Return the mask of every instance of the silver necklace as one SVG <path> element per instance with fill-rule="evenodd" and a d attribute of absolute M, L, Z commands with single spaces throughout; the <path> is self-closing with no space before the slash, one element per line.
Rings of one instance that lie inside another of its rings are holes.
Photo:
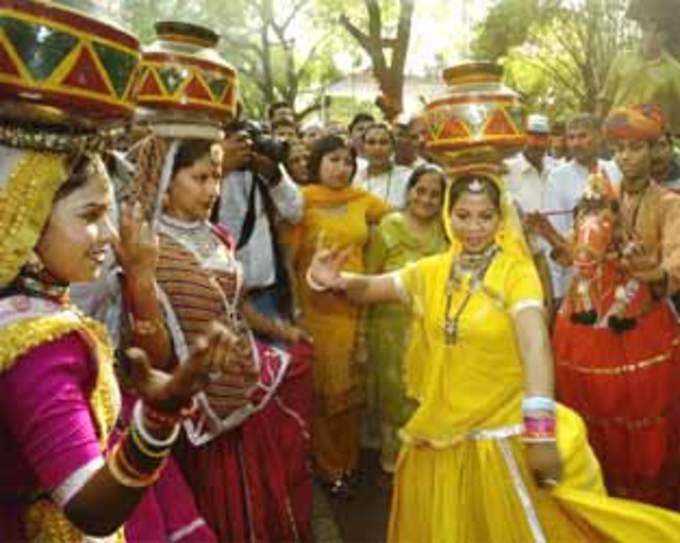
<path fill-rule="evenodd" d="M 467 307 L 473 294 L 477 291 L 482 284 L 485 276 L 494 258 L 500 249 L 495 244 L 479 255 L 462 254 L 452 262 L 446 289 L 446 296 L 444 332 L 446 344 L 453 345 L 458 341 L 459 331 L 459 321 L 464 311 Z M 469 286 L 463 300 L 452 317 L 450 314 L 454 290 L 463 284 L 463 275 L 470 272 L 473 274 L 470 280 Z"/>

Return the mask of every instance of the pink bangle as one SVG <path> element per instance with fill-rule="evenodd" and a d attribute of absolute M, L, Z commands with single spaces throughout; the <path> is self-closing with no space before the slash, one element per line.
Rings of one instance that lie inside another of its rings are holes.
<path fill-rule="evenodd" d="M 522 441 L 531 443 L 552 442 L 556 441 L 556 421 L 554 417 L 543 418 L 525 417 L 524 420 L 524 429 L 522 435 Z"/>

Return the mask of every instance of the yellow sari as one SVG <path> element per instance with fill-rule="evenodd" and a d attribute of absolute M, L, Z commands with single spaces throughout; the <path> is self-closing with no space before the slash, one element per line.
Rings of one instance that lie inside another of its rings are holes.
<path fill-rule="evenodd" d="M 512 316 L 525 308 L 542 306 L 541 284 L 522 238 L 515 233 L 514 217 L 504 197 L 502 224 L 496 241 L 500 249 L 488 269 L 481 288 L 474 290 L 459 321 L 457 341 L 447 345 L 444 332 L 447 283 L 452 263 L 461 249 L 458 241 L 452 238 L 452 251 L 416 262 L 397 273 L 396 282 L 411 300 L 416 316 L 404 374 L 407 393 L 421 404 L 400 434 L 404 443 L 397 464 L 388 539 L 392 542 L 524 543 L 529 542 L 673 542 L 680 538 L 680 515 L 646 505 L 610 498 L 606 495 L 598 463 L 587 442 L 584 425 L 578 415 L 560 405 L 557 415 L 558 447 L 563 461 L 563 477 L 559 485 L 547 492 L 536 487 L 525 460 L 521 434 L 521 403 L 524 387 L 523 372 Z M 452 293 L 450 315 L 459 308 L 470 286 L 469 276 Z"/>

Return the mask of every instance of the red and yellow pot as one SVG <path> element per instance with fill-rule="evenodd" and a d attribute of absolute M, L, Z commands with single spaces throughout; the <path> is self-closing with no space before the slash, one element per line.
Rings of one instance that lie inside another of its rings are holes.
<path fill-rule="evenodd" d="M 133 35 L 105 19 L 93 4 L 84 0 L 71 0 L 67 3 L 30 0 L 0 0 L 0 116 L 6 121 L 99 130 L 104 122 L 124 122 L 130 118 L 134 110 L 132 91 L 140 59 L 140 44 Z"/>

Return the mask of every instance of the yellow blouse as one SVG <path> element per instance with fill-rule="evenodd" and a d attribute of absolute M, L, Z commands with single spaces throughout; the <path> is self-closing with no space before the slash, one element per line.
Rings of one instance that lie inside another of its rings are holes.
<path fill-rule="evenodd" d="M 543 297 L 539 277 L 530 259 L 501 252 L 493 260 L 480 287 L 474 291 L 459 320 L 457 341 L 450 345 L 446 343 L 444 331 L 447 283 L 454 254 L 450 252 L 424 259 L 406 267 L 397 276 L 397 283 L 410 298 L 416 318 L 405 366 L 406 393 L 420 402 L 420 407 L 402 431 L 402 438 L 407 441 L 423 441 L 434 447 L 445 447 L 456 443 L 471 431 L 521 423 L 520 405 L 523 394 L 523 372 L 512 315 L 526 306 L 542 307 Z M 453 291 L 450 312 L 452 317 L 463 302 L 470 282 L 469 274 L 461 286 Z"/>

